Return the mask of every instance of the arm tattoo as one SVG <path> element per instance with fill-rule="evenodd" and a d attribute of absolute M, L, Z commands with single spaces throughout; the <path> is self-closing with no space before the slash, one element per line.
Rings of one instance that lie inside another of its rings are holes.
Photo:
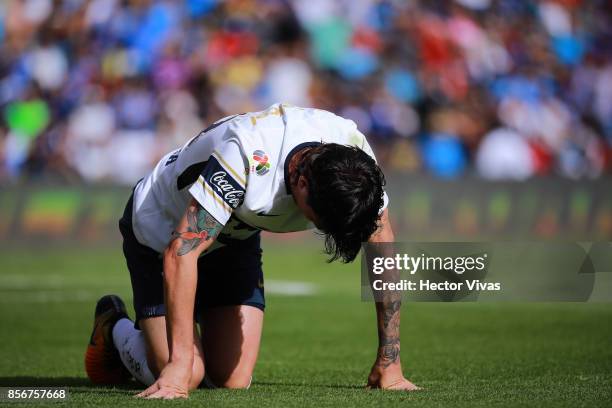
<path fill-rule="evenodd" d="M 392 300 L 394 301 L 381 302 L 378 311 L 378 326 L 379 346 L 377 364 L 385 368 L 399 361 L 400 353 L 400 338 L 399 333 L 401 300 Z"/>
<path fill-rule="evenodd" d="M 177 251 L 177 256 L 183 256 L 190 252 L 199 246 L 202 241 L 206 241 L 215 238 L 221 230 L 223 226 L 203 208 L 199 205 L 190 205 L 187 210 L 186 217 L 188 222 L 187 231 L 183 232 L 172 231 L 171 240 L 180 239 L 182 244 Z"/>
<path fill-rule="evenodd" d="M 376 365 L 382 368 L 386 368 L 400 361 L 400 323 L 401 293 L 393 290 L 387 290 L 380 293 L 375 293 L 374 296 L 376 308 L 378 339 L 378 348 Z M 378 256 L 389 257 L 393 256 L 394 251 L 392 246 L 386 245 L 373 245 L 365 255 L 372 257 Z M 391 269 L 383 275 L 376 275 L 376 279 L 381 279 L 385 282 L 393 283 L 400 281 L 400 275 L 398 269 Z M 371 285 L 375 275 L 369 270 L 369 279 Z"/>

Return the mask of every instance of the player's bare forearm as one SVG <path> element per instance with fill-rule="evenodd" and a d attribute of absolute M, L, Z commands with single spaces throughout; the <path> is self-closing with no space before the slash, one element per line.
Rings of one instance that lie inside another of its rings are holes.
<path fill-rule="evenodd" d="M 197 281 L 197 261 L 192 262 L 179 260 L 172 256 L 165 256 L 164 263 L 164 292 L 166 307 L 166 319 L 170 362 L 179 362 L 190 367 L 193 359 L 193 315 L 195 292 Z"/>
<path fill-rule="evenodd" d="M 415 390 L 420 389 L 403 377 L 400 359 L 400 319 L 401 297 L 397 292 L 384 292 L 375 304 L 377 320 L 378 346 L 376 360 L 368 378 L 368 387 L 401 390 Z M 392 243 L 395 239 L 388 217 L 388 212 L 386 208 L 381 216 L 379 228 L 369 239 L 369 243 Z M 376 254 L 376 256 L 393 257 L 393 251 L 391 247 L 379 246 L 376 250 L 389 253 Z M 388 271 L 387 280 L 399 280 L 398 271 Z M 370 272 L 370 283 L 374 279 L 374 275 Z"/>
<path fill-rule="evenodd" d="M 386 368 L 393 364 L 398 364 L 400 360 L 400 315 L 401 299 L 393 294 L 383 294 L 381 301 L 375 303 L 376 307 L 379 347 L 378 345 L 377 363 L 384 368 Z M 388 217 L 388 212 L 386 208 L 381 216 L 379 229 L 372 236 L 369 241 L 373 243 L 394 242 L 394 235 Z M 374 276 L 370 276 L 371 281 Z"/>
<path fill-rule="evenodd" d="M 172 234 L 172 239 L 164 254 L 164 270 L 165 296 L 169 342 L 170 361 L 179 361 L 186 359 L 193 360 L 193 312 L 197 279 L 197 260 L 202 251 L 209 247 L 222 227 L 215 219 L 194 200 L 192 200 L 176 230 Z"/>
<path fill-rule="evenodd" d="M 377 358 L 377 364 L 383 368 L 388 368 L 391 364 L 400 364 L 400 335 L 399 331 L 400 323 L 400 314 L 401 300 L 388 300 L 390 301 L 378 302 L 376 304 L 378 331 L 378 338 L 379 344 Z"/>
<path fill-rule="evenodd" d="M 169 350 L 169 361 L 160 374 L 156 382 L 138 396 L 150 398 L 186 398 L 188 394 L 188 388 L 191 377 L 194 355 L 194 345 L 193 320 L 195 296 L 197 284 L 197 261 L 200 254 L 212 244 L 222 227 L 215 219 L 193 199 L 188 206 L 184 215 L 176 229 L 172 234 L 172 238 L 164 253 L 164 292 L 166 308 L 166 320 Z"/>

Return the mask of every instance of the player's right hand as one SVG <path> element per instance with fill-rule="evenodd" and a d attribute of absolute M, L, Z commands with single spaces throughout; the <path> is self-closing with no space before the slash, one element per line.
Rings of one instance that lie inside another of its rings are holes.
<path fill-rule="evenodd" d="M 377 362 L 373 366 L 368 379 L 366 388 L 371 389 L 399 390 L 404 391 L 414 391 L 422 389 L 417 386 L 403 376 L 400 364 L 395 364 L 384 368 Z"/>
<path fill-rule="evenodd" d="M 188 364 L 177 362 L 170 362 L 161 372 L 157 381 L 144 391 L 136 395 L 135 397 L 151 399 L 165 399 L 188 398 L 188 388 L 191 377 L 192 369 L 192 364 Z"/>

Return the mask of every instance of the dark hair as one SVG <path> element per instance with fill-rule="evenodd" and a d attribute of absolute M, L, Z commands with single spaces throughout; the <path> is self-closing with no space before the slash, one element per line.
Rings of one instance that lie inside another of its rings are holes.
<path fill-rule="evenodd" d="M 353 261 L 358 253 L 362 242 L 366 241 L 378 227 L 379 212 L 383 205 L 383 187 L 385 183 L 384 175 L 372 157 L 357 147 L 328 143 L 314 148 L 306 154 L 300 166 L 299 173 L 305 176 L 308 183 L 308 205 L 312 208 L 318 219 L 318 227 L 325 235 L 325 250 L 331 257 L 328 262 L 340 259 L 346 263 Z"/>

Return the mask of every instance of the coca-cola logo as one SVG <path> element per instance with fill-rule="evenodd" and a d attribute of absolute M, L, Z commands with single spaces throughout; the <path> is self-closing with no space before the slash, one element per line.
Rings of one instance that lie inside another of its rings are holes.
<path fill-rule="evenodd" d="M 244 191 L 238 189 L 227 179 L 228 175 L 225 171 L 218 171 L 213 173 L 210 179 L 211 184 L 217 191 L 222 198 L 231 206 L 235 208 L 240 204 L 244 195 Z"/>

